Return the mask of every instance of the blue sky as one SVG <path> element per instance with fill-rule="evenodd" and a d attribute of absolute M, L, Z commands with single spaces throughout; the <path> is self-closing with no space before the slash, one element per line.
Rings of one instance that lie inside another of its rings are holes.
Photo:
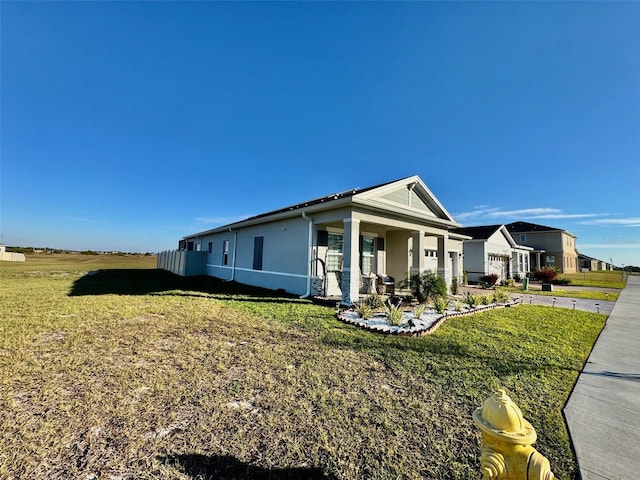
<path fill-rule="evenodd" d="M 563 228 L 578 236 L 579 251 L 618 264 L 640 264 L 640 2 L 399 2 L 395 3 L 289 2 L 260 3 L 210 2 L 3 2 L 1 6 L 1 242 L 11 245 L 32 245 L 74 249 L 153 251 L 174 248 L 182 236 L 301 201 L 355 187 L 366 187 L 417 173 L 454 217 L 465 226 L 522 220 Z"/>

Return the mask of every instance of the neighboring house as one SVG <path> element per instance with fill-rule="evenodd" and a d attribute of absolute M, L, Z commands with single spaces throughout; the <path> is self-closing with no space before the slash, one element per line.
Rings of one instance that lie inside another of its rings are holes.
<path fill-rule="evenodd" d="M 182 274 L 204 274 L 241 283 L 286 291 L 304 296 L 315 295 L 341 295 L 344 305 L 357 301 L 360 292 L 371 291 L 372 279 L 378 274 L 394 277 L 396 285 L 410 274 L 433 269 L 450 284 L 451 278 L 462 274 L 462 241 L 465 237 L 452 231 L 460 227 L 417 175 L 379 185 L 333 194 L 184 237 L 179 246 L 182 252 L 164 252 L 159 255 L 158 266 Z M 174 262 L 169 256 L 177 258 Z"/>
<path fill-rule="evenodd" d="M 576 236 L 562 229 L 525 222 L 516 222 L 505 225 L 516 242 L 522 245 L 530 246 L 534 249 L 530 255 L 530 269 L 534 270 L 544 267 L 556 267 L 563 273 L 576 273 L 578 269 L 578 253 L 576 249 Z"/>
<path fill-rule="evenodd" d="M 601 271 L 612 270 L 612 265 L 606 262 L 583 254 L 578 254 L 579 262 L 579 270 L 587 269 L 591 271 Z"/>
<path fill-rule="evenodd" d="M 599 270 L 599 264 L 600 262 L 596 259 L 589 256 L 582 254 L 578 254 L 579 262 L 579 270 L 586 269 L 590 271 L 594 271 Z"/>
<path fill-rule="evenodd" d="M 529 270 L 529 255 L 533 248 L 517 244 L 504 225 L 488 225 L 460 228 L 455 230 L 456 233 L 467 236 L 472 238 L 463 241 L 464 264 L 468 282 L 480 282 L 481 277 L 490 274 L 496 274 L 499 281 L 517 277 L 524 277 Z"/>

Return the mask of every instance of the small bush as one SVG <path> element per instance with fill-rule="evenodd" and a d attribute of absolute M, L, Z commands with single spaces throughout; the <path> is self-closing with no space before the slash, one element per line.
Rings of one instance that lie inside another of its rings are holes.
<path fill-rule="evenodd" d="M 414 310 L 414 318 L 416 319 L 420 319 L 422 314 L 423 314 L 426 309 L 426 304 L 419 304 Z"/>
<path fill-rule="evenodd" d="M 384 307 L 384 301 L 382 295 L 376 293 L 372 293 L 367 297 L 366 301 L 370 308 L 375 309 L 379 309 L 383 307 Z"/>
<path fill-rule="evenodd" d="M 537 270 L 533 274 L 533 279 L 536 280 L 541 281 L 544 283 L 552 283 L 556 278 L 558 274 L 558 270 L 556 268 L 548 267 L 543 267 Z"/>
<path fill-rule="evenodd" d="M 444 297 L 439 297 L 435 299 L 434 299 L 433 303 L 434 307 L 438 314 L 442 315 L 445 313 L 448 306 L 448 301 L 449 300 Z"/>
<path fill-rule="evenodd" d="M 494 273 L 481 276 L 479 280 L 482 284 L 487 286 L 490 287 L 494 286 L 497 282 L 499 278 L 497 274 Z"/>
<path fill-rule="evenodd" d="M 507 291 L 499 288 L 494 292 L 493 296 L 493 300 L 495 303 L 499 303 L 503 304 L 508 302 L 509 301 L 509 297 Z"/>
<path fill-rule="evenodd" d="M 433 299 L 447 295 L 447 286 L 444 279 L 433 272 L 426 272 L 421 275 L 417 274 L 411 276 L 408 283 L 412 293 L 418 301 L 420 303 L 426 302 L 430 299 Z"/>
<path fill-rule="evenodd" d="M 453 306 L 454 310 L 454 311 L 459 312 L 462 310 L 462 303 L 459 301 L 455 301 Z"/>
<path fill-rule="evenodd" d="M 491 294 L 486 294 L 484 295 L 480 295 L 480 303 L 483 305 L 488 305 L 492 303 L 493 299 L 493 295 Z"/>
<path fill-rule="evenodd" d="M 478 295 L 468 292 L 464 295 L 463 299 L 463 303 L 467 304 L 470 308 L 474 308 L 479 304 L 480 300 Z"/>
<path fill-rule="evenodd" d="M 362 302 L 357 302 L 355 305 L 355 310 L 356 312 L 361 318 L 366 319 L 370 317 L 372 313 L 372 310 L 370 306 L 367 301 L 360 301 Z"/>
<path fill-rule="evenodd" d="M 388 317 L 388 322 L 392 325 L 397 326 L 401 324 L 403 319 L 403 312 L 400 307 L 389 302 L 386 308 L 386 312 Z"/>
<path fill-rule="evenodd" d="M 573 282 L 570 280 L 572 279 L 560 277 L 562 278 L 558 278 L 554 279 L 552 283 L 558 285 L 569 285 Z"/>
<path fill-rule="evenodd" d="M 520 274 L 514 274 L 513 278 L 515 282 L 521 282 L 522 278 Z"/>

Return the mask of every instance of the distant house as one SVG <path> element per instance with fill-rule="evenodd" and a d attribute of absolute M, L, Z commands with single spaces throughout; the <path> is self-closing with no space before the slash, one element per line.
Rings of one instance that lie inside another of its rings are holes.
<path fill-rule="evenodd" d="M 613 266 L 605 261 L 600 260 L 583 254 L 578 254 L 579 262 L 579 269 L 581 270 L 586 269 L 590 271 L 601 271 L 612 270 Z"/>
<path fill-rule="evenodd" d="M 274 289 L 280 289 L 303 296 L 316 295 L 340 295 L 344 305 L 358 300 L 359 293 L 375 290 L 380 276 L 393 277 L 396 285 L 410 273 L 434 270 L 450 284 L 452 277 L 462 277 L 462 241 L 465 237 L 454 232 L 459 225 L 417 175 L 375 186 L 341 192 L 265 213 L 231 224 L 185 236 L 180 242 L 178 252 L 162 252 L 158 258 L 158 266 L 184 275 L 201 273 L 227 280 Z"/>
<path fill-rule="evenodd" d="M 576 273 L 579 267 L 578 254 L 576 247 L 576 236 L 562 229 L 525 222 L 514 222 L 505 226 L 516 242 L 522 245 L 530 246 L 534 249 L 530 254 L 530 269 L 534 270 L 544 267 L 556 267 L 563 273 Z"/>
<path fill-rule="evenodd" d="M 463 241 L 464 264 L 469 282 L 479 282 L 482 276 L 490 274 L 496 274 L 499 281 L 520 277 L 524 277 L 529 270 L 529 255 L 533 248 L 517 244 L 504 225 L 488 225 L 460 228 L 455 230 L 456 233 L 467 236 L 472 238 Z"/>

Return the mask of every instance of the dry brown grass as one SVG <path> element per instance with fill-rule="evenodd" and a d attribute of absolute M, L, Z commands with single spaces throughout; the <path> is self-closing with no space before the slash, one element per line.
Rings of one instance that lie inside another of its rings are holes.
<path fill-rule="evenodd" d="M 478 435 L 470 414 L 496 386 L 506 387 L 538 430 L 541 450 L 548 455 L 559 478 L 572 478 L 575 465 L 559 411 L 602 323 L 602 315 L 553 310 L 523 307 L 450 321 L 433 336 L 422 339 L 387 337 L 357 330 L 335 321 L 332 310 L 297 300 L 169 288 L 161 280 L 149 286 L 163 285 L 160 290 L 133 294 L 108 294 L 115 277 L 91 287 L 101 294 L 71 294 L 89 269 L 57 260 L 54 265 L 27 265 L 1 269 L 0 320 L 0 478 L 61 479 L 331 478 L 348 479 L 426 478 L 431 479 L 478 479 Z M 563 326 L 551 336 L 544 335 L 551 325 Z"/>

